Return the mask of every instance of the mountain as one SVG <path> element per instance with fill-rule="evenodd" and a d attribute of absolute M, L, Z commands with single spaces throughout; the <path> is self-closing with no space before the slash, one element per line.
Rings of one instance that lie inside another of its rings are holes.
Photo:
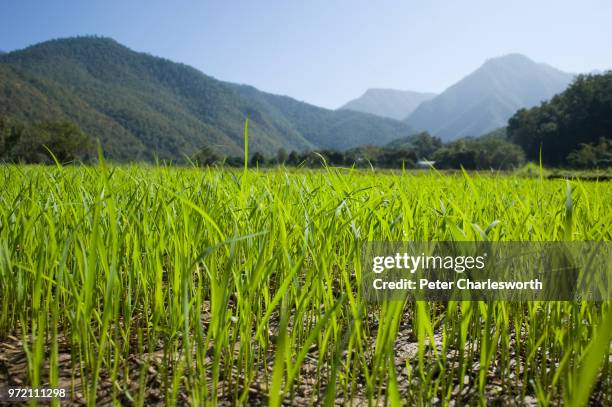
<path fill-rule="evenodd" d="M 511 54 L 505 56 L 488 60 L 481 67 L 434 98 L 422 104 L 404 120 L 417 130 L 426 130 L 446 141 L 466 136 L 478 136 L 505 125 L 508 119 L 520 108 L 532 107 L 563 91 L 572 81 L 575 75 L 563 72 L 545 64 L 537 63 L 520 54 Z"/>
<path fill-rule="evenodd" d="M 288 119 L 297 131 L 313 144 L 322 148 L 344 150 L 365 144 L 382 145 L 400 137 L 413 134 L 413 130 L 401 121 L 378 117 L 374 115 L 346 110 L 333 111 L 298 101 L 289 97 L 276 95 L 259 91 L 251 86 L 241 85 L 231 85 L 245 99 L 254 100 L 265 106 L 268 111 L 272 111 Z M 339 137 L 340 133 L 345 136 Z"/>
<path fill-rule="evenodd" d="M 275 153 L 281 147 L 287 150 L 305 150 L 319 148 L 350 148 L 366 140 L 378 145 L 411 133 L 411 128 L 404 123 L 357 112 L 338 112 L 320 108 L 285 97 L 268 94 L 249 87 L 220 81 L 186 65 L 131 50 L 111 39 L 98 37 L 78 37 L 45 42 L 0 56 L 0 115 L 28 122 L 68 120 L 76 123 L 88 134 L 100 140 L 106 155 L 117 160 L 151 160 L 155 158 L 180 160 L 206 146 L 224 155 L 240 155 L 243 150 L 243 132 L 245 119 L 249 118 L 249 140 L 251 152 Z"/>
<path fill-rule="evenodd" d="M 437 95 L 433 93 L 424 93 L 391 89 L 368 89 L 363 95 L 356 99 L 350 101 L 338 109 L 343 110 L 350 110 L 374 114 L 383 117 L 387 117 L 399 120 L 406 118 L 411 113 L 423 102 L 431 99 Z"/>

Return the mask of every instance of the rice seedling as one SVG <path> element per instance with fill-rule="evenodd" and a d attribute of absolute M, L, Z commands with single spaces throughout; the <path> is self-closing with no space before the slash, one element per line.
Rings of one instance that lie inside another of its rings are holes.
<path fill-rule="evenodd" d="M 362 242 L 372 240 L 390 241 L 469 240 L 511 241 L 608 240 L 612 237 L 612 189 L 608 183 L 527 179 L 492 173 L 380 172 L 333 168 L 322 170 L 236 170 L 102 164 L 95 166 L 48 167 L 0 165 L 0 383 L 29 386 L 54 386 L 69 389 L 71 401 L 98 404 L 234 404 L 369 405 L 530 404 L 612 404 L 610 342 L 612 326 L 610 302 L 393 302 L 376 304 L 366 301 L 360 287 Z"/>

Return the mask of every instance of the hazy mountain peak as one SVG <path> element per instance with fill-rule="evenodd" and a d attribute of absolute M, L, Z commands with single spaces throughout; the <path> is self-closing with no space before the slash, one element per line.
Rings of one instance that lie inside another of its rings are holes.
<path fill-rule="evenodd" d="M 571 75 L 545 63 L 537 62 L 522 54 L 516 53 L 512 53 L 497 57 L 488 59 L 487 59 L 480 69 L 487 70 L 493 70 L 497 71 L 502 70 L 514 70 L 518 73 L 530 74 L 533 72 L 527 72 L 530 70 L 542 70 L 552 74 Z"/>
<path fill-rule="evenodd" d="M 483 66 L 499 64 L 505 64 L 503 65 L 512 64 L 536 64 L 533 60 L 523 54 L 517 53 L 511 53 L 487 59 L 483 64 Z"/>
<path fill-rule="evenodd" d="M 564 90 L 573 79 L 573 74 L 564 72 L 545 64 L 535 62 L 522 54 L 514 53 L 486 60 L 479 68 L 448 88 L 435 98 L 420 105 L 406 120 L 410 124 L 418 130 L 426 130 L 446 141 L 465 136 L 478 136 L 504 125 L 510 116 L 520 108 L 534 106 Z"/>
<path fill-rule="evenodd" d="M 436 94 L 411 91 L 400 90 L 385 88 L 369 88 L 358 98 L 350 101 L 338 109 L 345 110 L 350 110 L 374 114 L 379 116 L 393 118 L 399 120 L 403 119 L 415 110 L 419 104 L 434 97 Z"/>

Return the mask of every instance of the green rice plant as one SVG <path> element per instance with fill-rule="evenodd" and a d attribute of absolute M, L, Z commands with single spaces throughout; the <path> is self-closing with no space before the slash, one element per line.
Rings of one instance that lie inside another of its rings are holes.
<path fill-rule="evenodd" d="M 264 404 L 329 405 L 342 402 L 348 405 L 522 404 L 534 399 L 542 405 L 611 405 L 610 302 L 389 302 L 380 304 L 368 302 L 362 291 L 362 249 L 364 241 L 609 241 L 612 235 L 612 189 L 609 183 L 521 178 L 497 173 L 453 173 L 343 169 L 248 169 L 246 158 L 244 170 L 106 164 L 102 156 L 97 166 L 0 166 L 0 349 L 11 358 L 0 358 L 0 379 L 30 386 L 68 387 L 72 400 L 84 400 L 90 405 L 164 403 L 170 405 Z"/>

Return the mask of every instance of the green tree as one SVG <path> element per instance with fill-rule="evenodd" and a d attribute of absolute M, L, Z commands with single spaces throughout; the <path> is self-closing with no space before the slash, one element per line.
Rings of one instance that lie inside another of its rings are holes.
<path fill-rule="evenodd" d="M 95 154 L 95 145 L 89 136 L 86 135 L 76 124 L 69 122 L 53 122 L 42 124 L 39 128 L 40 133 L 46 133 L 46 135 L 41 135 L 41 141 L 46 141 L 46 146 L 55 156 L 60 162 L 64 163 L 77 160 L 90 160 Z"/>
<path fill-rule="evenodd" d="M 418 158 L 414 150 L 410 149 L 400 149 L 396 150 L 390 149 L 384 149 L 384 151 L 375 159 L 373 163 L 378 167 L 385 168 L 411 168 L 415 167 L 416 162 Z"/>
<path fill-rule="evenodd" d="M 422 132 L 412 136 L 411 144 L 418 158 L 431 158 L 435 151 L 442 147 L 442 143 L 440 138 L 433 136 L 427 132 Z"/>
<path fill-rule="evenodd" d="M 297 166 L 300 162 L 299 154 L 295 151 L 291 151 L 286 162 L 288 165 Z"/>
<path fill-rule="evenodd" d="M 601 137 L 597 143 L 589 143 L 591 144 L 582 143 L 579 148 L 570 153 L 567 159 L 570 164 L 571 165 L 578 168 L 605 168 L 612 167 L 612 140 Z"/>
<path fill-rule="evenodd" d="M 69 122 L 47 122 L 36 125 L 27 125 L 21 122 L 2 119 L 0 126 L 0 159 L 12 162 L 39 163 L 48 163 L 52 162 L 50 150 L 60 163 L 65 163 L 77 160 L 87 161 L 95 156 L 95 146 L 93 142 L 76 124 Z"/>
<path fill-rule="evenodd" d="M 287 162 L 288 156 L 287 151 L 283 148 L 279 148 L 277 152 L 276 159 L 278 164 L 285 164 L 286 160 Z"/>
<path fill-rule="evenodd" d="M 530 109 L 522 109 L 516 112 L 508 121 L 507 133 L 510 140 L 519 145 L 524 149 L 528 159 L 538 161 L 541 149 L 543 164 L 554 165 L 582 165 L 587 162 L 588 148 L 581 152 L 584 158 L 580 159 L 574 154 L 573 160 L 569 161 L 569 154 L 578 149 L 584 144 L 597 144 L 601 138 L 612 140 L 612 71 L 599 75 L 579 75 L 568 89 L 537 107 Z"/>
<path fill-rule="evenodd" d="M 210 166 L 218 163 L 222 158 L 216 153 L 208 146 L 203 146 L 196 154 L 192 159 L 197 165 L 204 166 Z"/>
<path fill-rule="evenodd" d="M 264 165 L 265 165 L 265 158 L 261 152 L 255 152 L 251 158 L 250 163 L 251 167 L 260 167 Z"/>
<path fill-rule="evenodd" d="M 488 169 L 505 170 L 517 167 L 524 161 L 524 153 L 519 146 L 509 142 L 505 138 L 497 136 L 489 136 L 476 139 L 461 139 L 446 145 L 435 152 L 433 157 L 436 162 L 436 167 L 441 168 L 458 168 L 463 167 L 467 169 Z"/>

